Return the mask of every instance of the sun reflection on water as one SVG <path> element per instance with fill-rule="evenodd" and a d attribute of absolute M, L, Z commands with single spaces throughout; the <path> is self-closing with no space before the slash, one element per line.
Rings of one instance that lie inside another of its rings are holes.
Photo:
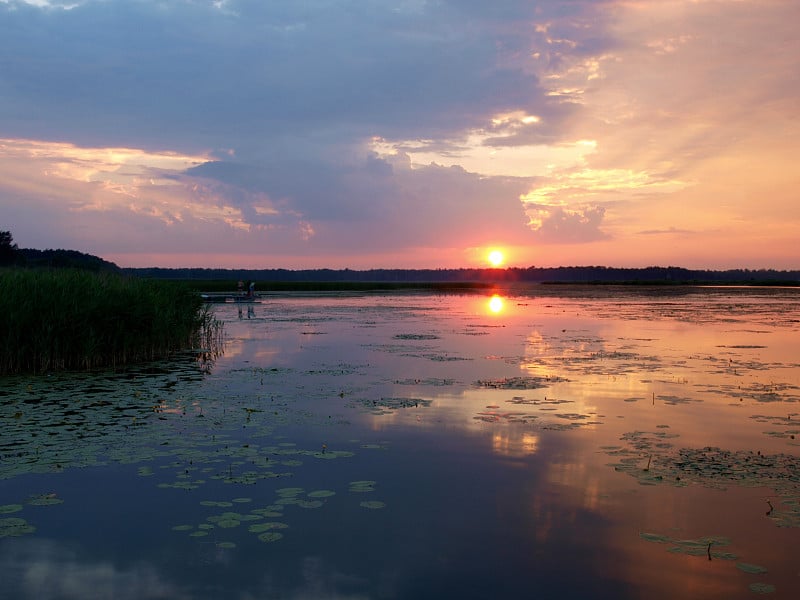
<path fill-rule="evenodd" d="M 491 314 L 498 314 L 503 312 L 505 305 L 505 301 L 503 297 L 495 293 L 489 300 L 487 305 L 488 309 Z"/>
<path fill-rule="evenodd" d="M 526 432 L 512 431 L 507 429 L 495 431 L 492 437 L 492 449 L 494 453 L 510 457 L 514 457 L 518 458 L 535 454 L 539 448 L 539 434 L 532 432 Z"/>

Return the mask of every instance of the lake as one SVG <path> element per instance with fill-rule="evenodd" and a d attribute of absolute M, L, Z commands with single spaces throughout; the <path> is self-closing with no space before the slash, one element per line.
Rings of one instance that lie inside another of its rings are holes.
<path fill-rule="evenodd" d="M 224 353 L 198 361 L 193 355 L 124 372 L 0 378 L 0 597 L 17 599 L 126 598 L 256 599 L 629 598 L 796 598 L 800 583 L 800 288 L 665 288 L 540 286 L 488 294 L 268 294 L 252 305 L 221 304 L 214 308 L 225 329 Z"/>

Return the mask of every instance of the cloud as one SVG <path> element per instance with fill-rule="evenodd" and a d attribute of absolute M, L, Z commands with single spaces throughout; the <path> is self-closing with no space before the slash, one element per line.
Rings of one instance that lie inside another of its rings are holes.
<path fill-rule="evenodd" d="M 359 0 L 311 0 L 307 2 L 119 0 L 32 1 L 6 0 L 0 8 L 0 102 L 0 136 L 11 144 L 40 143 L 63 157 L 31 155 L 28 165 L 15 160 L 0 166 L 0 203 L 18 242 L 40 247 L 54 242 L 130 261 L 136 248 L 157 257 L 181 251 L 205 263 L 235 247 L 250 256 L 265 255 L 294 262 L 340 260 L 369 255 L 376 261 L 429 254 L 458 262 L 465 249 L 494 241 L 533 247 L 543 244 L 608 243 L 607 255 L 629 256 L 623 244 L 641 242 L 641 230 L 685 228 L 676 215 L 701 233 L 714 227 L 713 203 L 730 223 L 758 223 L 789 236 L 771 214 L 794 214 L 791 156 L 797 155 L 800 43 L 794 25 L 800 18 L 800 4 L 768 0 L 665 1 L 575 0 L 481 2 L 477 0 L 366 2 Z M 199 158 L 189 165 L 138 163 L 158 156 Z M 108 166 L 103 149 L 127 149 L 127 163 Z M 768 195 L 769 214 L 752 198 Z M 752 239 L 744 224 L 729 234 Z"/>
<path fill-rule="evenodd" d="M 3 53 L 20 57 L 4 69 L 12 94 L 4 96 L 6 113 L 16 115 L 7 133 L 52 140 L 54 129 L 80 144 L 122 144 L 172 146 L 178 134 L 183 144 L 216 148 L 220 144 L 246 140 L 258 145 L 305 136 L 330 135 L 347 142 L 371 135 L 436 135 L 459 130 L 494 111 L 496 107 L 532 102 L 538 96 L 535 78 L 520 77 L 520 69 L 502 62 L 503 46 L 518 46 L 525 24 L 485 15 L 480 27 L 469 26 L 476 15 L 461 10 L 457 4 L 367 3 L 358 1 L 283 3 L 233 1 L 220 4 L 179 1 L 171 2 L 84 2 L 67 11 L 41 10 L 15 3 L 7 5 L 0 29 Z M 525 3 L 511 3 L 522 16 Z"/>
<path fill-rule="evenodd" d="M 583 243 L 595 241 L 609 237 L 600 228 L 605 212 L 605 208 L 601 206 L 592 206 L 579 209 L 571 209 L 559 206 L 551 206 L 529 203 L 527 209 L 531 222 L 531 226 L 538 239 L 546 242 L 573 243 Z"/>
<path fill-rule="evenodd" d="M 12 593 L 14 598 L 43 600 L 97 598 L 112 598 L 119 600 L 150 598 L 173 598 L 177 600 L 192 598 L 191 593 L 170 581 L 152 565 L 139 563 L 123 568 L 109 561 L 91 561 L 79 556 L 75 551 L 61 544 L 46 540 L 27 540 L 14 542 L 14 552 L 10 552 L 10 545 L 0 556 L 0 571 L 5 588 L 4 593 Z"/>

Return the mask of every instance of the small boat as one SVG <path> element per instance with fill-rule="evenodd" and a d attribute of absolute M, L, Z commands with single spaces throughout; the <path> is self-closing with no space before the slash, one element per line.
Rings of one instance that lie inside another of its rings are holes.
<path fill-rule="evenodd" d="M 254 303 L 259 301 L 258 296 L 254 295 L 239 293 L 217 293 L 211 292 L 209 293 L 202 293 L 201 298 L 208 303 L 226 303 L 230 302 L 237 303 Z"/>

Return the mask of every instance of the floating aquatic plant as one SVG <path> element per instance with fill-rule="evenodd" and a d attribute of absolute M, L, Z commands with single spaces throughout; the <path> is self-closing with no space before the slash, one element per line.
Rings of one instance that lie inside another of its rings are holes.
<path fill-rule="evenodd" d="M 62 504 L 65 500 L 58 498 L 54 493 L 48 493 L 46 494 L 32 496 L 26 500 L 26 503 L 33 506 L 49 506 L 53 505 Z"/>
<path fill-rule="evenodd" d="M 476 387 L 495 389 L 537 389 L 547 387 L 555 383 L 565 382 L 569 380 L 556 376 L 552 376 L 538 377 L 530 376 L 528 377 L 511 377 L 496 379 L 478 380 L 472 384 Z"/>
<path fill-rule="evenodd" d="M 443 378 L 428 377 L 430 378 L 414 379 L 408 378 L 395 380 L 394 383 L 400 385 L 408 385 L 431 386 L 439 387 L 446 386 L 452 386 L 457 382 L 453 379 Z"/>
<path fill-rule="evenodd" d="M 227 518 L 216 521 L 216 526 L 222 528 L 229 528 L 238 527 L 241 523 L 241 521 L 233 518 Z"/>
<path fill-rule="evenodd" d="M 738 569 L 746 573 L 755 574 L 759 574 L 766 573 L 767 569 L 760 566 L 747 563 L 737 563 L 736 566 Z"/>
<path fill-rule="evenodd" d="M 308 493 L 308 497 L 315 498 L 324 498 L 332 496 L 336 494 L 336 492 L 331 490 L 317 490 Z"/>
<path fill-rule="evenodd" d="M 35 532 L 36 528 L 28 523 L 26 519 L 15 517 L 8 517 L 4 518 L 0 518 L 0 538 L 9 537 L 16 537 Z"/>
<path fill-rule="evenodd" d="M 363 493 L 376 491 L 375 490 L 376 481 L 368 480 L 361 480 L 357 481 L 350 482 L 348 492 Z"/>
<path fill-rule="evenodd" d="M 405 334 L 397 334 L 393 336 L 394 339 L 403 340 L 433 340 L 440 339 L 439 335 L 431 334 L 418 334 L 409 333 Z"/>
<path fill-rule="evenodd" d="M 281 522 L 266 522 L 250 525 L 248 529 L 251 533 L 260 533 L 276 529 L 285 529 L 289 527 L 288 524 Z"/>

